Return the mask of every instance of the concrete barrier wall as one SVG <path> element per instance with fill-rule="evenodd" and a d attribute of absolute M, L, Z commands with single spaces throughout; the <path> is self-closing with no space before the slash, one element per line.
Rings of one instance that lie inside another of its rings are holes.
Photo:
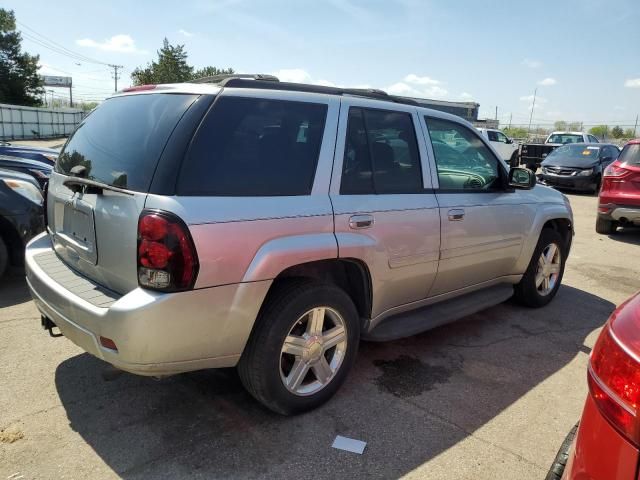
<path fill-rule="evenodd" d="M 64 108 L 60 109 L 28 107 L 4 104 L 0 104 L 0 139 L 6 140 L 15 139 L 31 139 L 60 137 L 70 135 L 86 113 L 79 109 Z"/>

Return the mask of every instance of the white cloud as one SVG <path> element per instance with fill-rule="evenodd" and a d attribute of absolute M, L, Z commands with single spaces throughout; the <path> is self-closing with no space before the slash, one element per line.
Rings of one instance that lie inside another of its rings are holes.
<path fill-rule="evenodd" d="M 194 37 L 195 34 L 186 30 L 182 29 L 179 29 L 178 32 L 184 36 L 189 38 Z"/>
<path fill-rule="evenodd" d="M 525 96 L 521 96 L 519 99 L 522 101 L 527 101 L 532 102 L 534 97 L 533 95 L 529 95 Z M 547 99 L 543 97 L 537 96 L 536 97 L 536 103 L 546 103 L 547 101 Z"/>
<path fill-rule="evenodd" d="M 630 88 L 640 88 L 640 78 L 636 78 L 634 79 L 627 79 L 625 82 L 624 86 Z"/>
<path fill-rule="evenodd" d="M 557 82 L 554 78 L 548 77 L 541 80 L 538 83 L 538 85 L 543 86 L 551 86 L 556 84 Z"/>
<path fill-rule="evenodd" d="M 474 99 L 474 96 L 471 94 L 467 92 L 462 92 L 459 97 L 460 99 L 465 101 Z"/>
<path fill-rule="evenodd" d="M 613 109 L 619 111 L 623 111 L 627 109 L 624 106 L 616 105 L 613 108 Z"/>
<path fill-rule="evenodd" d="M 522 60 L 521 64 L 529 68 L 539 68 L 542 66 L 542 62 L 533 59 L 525 58 L 526 59 Z"/>
<path fill-rule="evenodd" d="M 311 76 L 307 71 L 303 69 L 296 68 L 294 69 L 282 69 L 277 71 L 273 73 L 279 80 L 284 82 L 303 83 L 317 83 L 312 81 Z"/>
<path fill-rule="evenodd" d="M 139 49 L 135 46 L 135 43 L 131 36 L 126 34 L 119 34 L 100 42 L 86 38 L 77 40 L 76 44 L 80 46 L 99 49 L 99 50 L 126 53 L 145 54 L 147 51 Z"/>
<path fill-rule="evenodd" d="M 440 98 L 445 97 L 449 92 L 441 86 L 442 82 L 431 78 L 427 76 L 420 76 L 413 74 L 409 74 L 401 81 L 393 84 L 384 89 L 390 94 L 414 97 L 427 98 Z"/>

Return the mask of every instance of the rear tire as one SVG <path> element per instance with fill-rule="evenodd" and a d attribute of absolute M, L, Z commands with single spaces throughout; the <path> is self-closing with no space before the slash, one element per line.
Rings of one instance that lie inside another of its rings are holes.
<path fill-rule="evenodd" d="M 9 255 L 7 247 L 1 236 L 0 238 L 0 279 L 2 279 L 7 270 L 9 262 Z"/>
<path fill-rule="evenodd" d="M 569 459 L 569 453 L 578 429 L 579 424 L 576 424 L 565 438 L 545 479 L 546 480 L 561 480 L 562 477 L 566 468 L 567 463 Z"/>
<path fill-rule="evenodd" d="M 313 409 L 328 401 L 336 392 L 345 379 L 356 358 L 360 335 L 360 323 L 357 311 L 350 297 L 342 290 L 334 285 L 307 280 L 289 280 L 275 286 L 261 312 L 238 365 L 238 370 L 242 383 L 251 395 L 268 408 L 277 413 L 287 415 L 299 413 Z"/>
<path fill-rule="evenodd" d="M 598 216 L 596 222 L 595 229 L 597 233 L 606 235 L 610 235 L 616 233 L 618 225 L 618 222 L 612 220 L 604 219 Z"/>
<path fill-rule="evenodd" d="M 519 303 L 532 308 L 537 308 L 547 305 L 555 296 L 560 286 L 564 272 L 566 257 L 566 250 L 563 238 L 556 230 L 545 228 L 541 233 L 528 267 L 520 282 L 514 287 L 515 293 L 514 297 Z"/>

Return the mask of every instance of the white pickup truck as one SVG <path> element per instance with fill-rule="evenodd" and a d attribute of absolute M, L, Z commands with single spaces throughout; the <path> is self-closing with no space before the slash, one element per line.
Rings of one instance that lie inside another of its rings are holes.
<path fill-rule="evenodd" d="M 517 166 L 518 158 L 518 145 L 501 131 L 496 129 L 478 128 L 477 130 L 489 141 L 499 154 L 503 160 L 507 162 L 511 166 Z"/>

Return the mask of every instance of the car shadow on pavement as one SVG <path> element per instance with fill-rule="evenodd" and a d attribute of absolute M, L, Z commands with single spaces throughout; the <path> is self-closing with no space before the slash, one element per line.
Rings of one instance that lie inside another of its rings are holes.
<path fill-rule="evenodd" d="M 286 418 L 267 411 L 246 393 L 233 369 L 195 372 L 176 376 L 159 381 L 127 374 L 105 375 L 107 364 L 85 353 L 71 358 L 58 365 L 54 381 L 71 426 L 116 474 L 124 478 L 299 478 L 302 471 L 310 478 L 358 478 L 369 477 L 398 478 L 471 436 L 539 384 L 563 368 L 578 355 L 585 355 L 584 338 L 603 324 L 615 306 L 610 302 L 576 288 L 562 286 L 555 301 L 543 309 L 527 309 L 509 302 L 423 334 L 392 343 L 362 343 L 356 366 L 338 394 L 327 405 L 307 414 Z M 337 434 L 369 442 L 362 456 L 330 448 Z M 507 420 L 523 425 L 514 444 L 534 432 L 535 417 Z M 576 375 L 576 381 L 584 382 L 584 375 Z"/>
<path fill-rule="evenodd" d="M 0 308 L 10 307 L 16 305 L 32 300 L 31 299 L 24 275 L 24 269 L 17 269 L 6 274 L 4 278 L 0 279 Z"/>
<path fill-rule="evenodd" d="M 640 245 L 640 228 L 636 227 L 623 227 L 622 229 L 618 229 L 616 233 L 607 237 L 615 241 L 636 245 Z"/>

